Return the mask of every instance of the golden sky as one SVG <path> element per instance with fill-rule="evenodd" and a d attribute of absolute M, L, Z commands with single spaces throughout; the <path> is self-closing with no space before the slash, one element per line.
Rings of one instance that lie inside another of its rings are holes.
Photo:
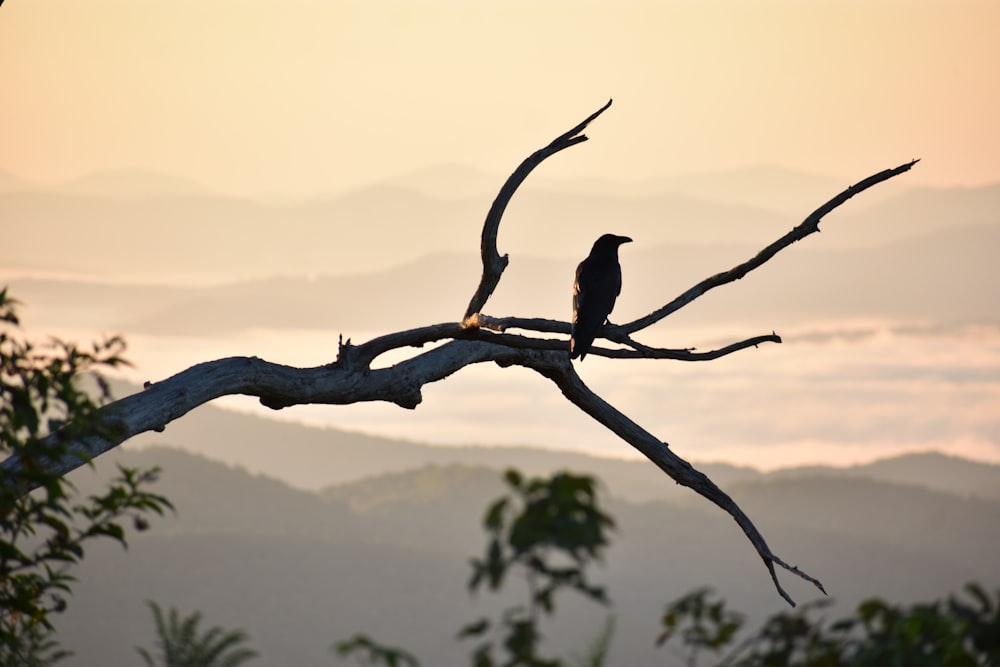
<path fill-rule="evenodd" d="M 545 164 L 546 175 L 559 179 L 593 177 L 627 181 L 769 163 L 855 179 L 919 156 L 923 161 L 911 181 L 939 185 L 973 185 L 1000 181 L 1000 4 L 995 0 L 919 1 L 609 1 L 348 0 L 6 0 L 0 13 L 0 168 L 31 180 L 58 181 L 99 169 L 141 167 L 192 178 L 222 191 L 245 194 L 300 194 L 335 191 L 428 165 L 453 161 L 501 173 L 613 97 L 616 105 L 588 131 L 593 141 Z"/>

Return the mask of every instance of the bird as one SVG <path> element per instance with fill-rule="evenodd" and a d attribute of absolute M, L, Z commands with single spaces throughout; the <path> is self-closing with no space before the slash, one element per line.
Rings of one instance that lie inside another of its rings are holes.
<path fill-rule="evenodd" d="M 606 323 L 621 290 L 622 278 L 618 255 L 619 246 L 632 241 L 630 237 L 611 234 L 605 234 L 596 240 L 589 255 L 577 266 L 573 290 L 573 312 L 570 345 L 570 360 L 579 357 L 581 362 L 590 349 L 599 330 Z"/>

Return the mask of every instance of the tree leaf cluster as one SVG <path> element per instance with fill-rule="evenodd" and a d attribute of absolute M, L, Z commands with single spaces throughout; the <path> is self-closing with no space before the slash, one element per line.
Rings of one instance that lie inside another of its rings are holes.
<path fill-rule="evenodd" d="M 48 462 L 67 456 L 78 456 L 83 463 L 91 464 L 87 455 L 69 444 L 75 440 L 114 432 L 115 426 L 98 416 L 99 407 L 111 399 L 108 383 L 98 372 L 123 365 L 124 340 L 114 336 L 86 348 L 55 338 L 40 345 L 23 337 L 17 310 L 19 304 L 4 289 L 0 291 L 0 453 L 5 459 L 0 469 L 0 664 L 49 664 L 66 655 L 52 636 L 51 614 L 64 610 L 74 580 L 69 568 L 84 558 L 84 546 L 95 538 L 108 538 L 127 547 L 125 521 L 131 518 L 134 529 L 141 530 L 148 526 L 147 513 L 162 514 L 171 507 L 168 499 L 145 490 L 156 478 L 158 470 L 136 470 L 119 466 L 119 475 L 105 491 L 82 499 L 62 476 L 52 472 Z"/>
<path fill-rule="evenodd" d="M 820 614 L 831 603 L 824 599 L 804 606 L 797 611 L 777 614 L 769 618 L 757 632 L 738 642 L 737 635 L 743 623 L 743 615 L 728 610 L 722 600 L 714 599 L 710 588 L 701 588 L 669 604 L 662 619 L 664 630 L 658 641 L 663 644 L 679 636 L 689 665 L 696 665 L 699 654 L 706 651 L 718 655 L 727 652 L 715 666 L 720 667 L 991 667 L 1000 664 L 1000 590 L 991 595 L 978 584 L 968 583 L 962 594 L 952 594 L 944 600 L 907 606 L 891 604 L 876 597 L 863 601 L 851 616 L 830 622 Z"/>
<path fill-rule="evenodd" d="M 498 664 L 493 658 L 494 642 L 487 639 L 475 649 L 473 663 L 478 667 L 490 667 L 495 664 L 551 667 L 560 664 L 558 660 L 542 658 L 538 653 L 542 636 L 540 628 L 541 617 L 555 614 L 555 598 L 560 591 L 571 590 L 603 605 L 609 602 L 605 589 L 591 582 L 587 573 L 589 566 L 601 560 L 615 521 L 598 505 L 597 480 L 592 477 L 562 472 L 547 478 L 524 478 L 520 472 L 510 469 L 503 476 L 510 491 L 487 507 L 483 520 L 487 543 L 484 556 L 471 559 L 472 574 L 467 587 L 474 593 L 484 587 L 494 592 L 499 590 L 512 573 L 522 576 L 528 588 L 527 606 L 515 606 L 505 610 L 498 621 L 482 618 L 464 627 L 458 635 L 462 638 L 487 638 L 492 631 L 499 634 L 499 644 L 508 657 Z"/>
<path fill-rule="evenodd" d="M 904 606 L 872 598 L 861 603 L 853 614 L 831 622 L 824 614 L 833 601 L 826 599 L 804 604 L 797 611 L 774 614 L 752 633 L 745 628 L 746 614 L 733 610 L 709 587 L 698 588 L 667 605 L 661 619 L 661 632 L 654 642 L 691 667 L 708 657 L 718 667 L 1000 667 L 1000 590 L 989 594 L 982 586 L 970 582 L 962 593 L 937 601 Z M 469 655 L 472 667 L 564 667 L 567 663 L 595 667 L 608 663 L 614 629 L 613 615 L 583 657 L 567 662 L 564 658 L 543 655 L 541 619 L 555 615 L 554 594 L 562 589 L 574 590 L 597 602 L 611 604 L 603 589 L 588 582 L 587 568 L 601 559 L 615 521 L 600 506 L 595 478 L 560 472 L 549 478 L 526 479 L 521 473 L 510 469 L 503 475 L 510 492 L 489 504 L 482 520 L 488 538 L 484 555 L 473 559 L 469 590 L 501 591 L 516 573 L 527 583 L 528 604 L 505 609 L 497 620 L 485 616 L 464 626 L 458 638 L 480 640 Z M 416 658 L 402 650 L 385 648 L 363 634 L 339 645 L 365 651 L 370 664 L 418 666 Z M 554 558 L 562 558 L 562 566 L 551 564 Z"/>
<path fill-rule="evenodd" d="M 350 639 L 338 642 L 333 647 L 334 651 L 341 657 L 354 656 L 365 661 L 366 664 L 375 665 L 383 664 L 387 667 L 419 667 L 419 663 L 413 655 L 401 649 L 385 646 L 380 644 L 364 634 L 358 634 Z"/>
<path fill-rule="evenodd" d="M 250 640 L 248 634 L 241 629 L 227 630 L 219 626 L 213 626 L 204 631 L 200 628 L 202 617 L 200 611 L 182 617 L 179 611 L 172 606 L 166 614 L 155 601 L 146 601 L 153 614 L 157 638 L 155 654 L 142 647 L 135 648 L 148 667 L 236 667 L 258 656 L 256 651 L 244 645 Z"/>

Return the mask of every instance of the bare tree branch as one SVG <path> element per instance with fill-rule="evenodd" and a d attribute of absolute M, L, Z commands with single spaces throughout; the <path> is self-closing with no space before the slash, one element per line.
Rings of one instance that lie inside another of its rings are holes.
<path fill-rule="evenodd" d="M 607 103 L 580 123 L 525 159 L 506 181 L 493 203 L 486 217 L 483 228 L 481 240 L 481 254 L 483 269 L 481 280 L 467 308 L 463 321 L 481 310 L 495 289 L 508 263 L 508 256 L 499 254 L 497 247 L 497 236 L 500 222 L 507 205 L 520 185 L 535 168 L 551 155 L 577 144 L 588 140 L 588 136 L 580 134 L 589 124 L 611 106 L 613 100 L 609 99 Z"/>
<path fill-rule="evenodd" d="M 587 353 L 611 358 L 634 359 L 666 359 L 686 361 L 701 361 L 712 360 L 731 353 L 767 342 L 782 343 L 781 338 L 775 333 L 757 336 L 743 341 L 736 342 L 718 349 L 706 352 L 695 352 L 693 348 L 675 349 L 647 346 L 629 337 L 620 326 L 606 325 L 602 331 L 606 339 L 629 346 L 633 350 L 613 349 L 593 347 Z M 501 333 L 514 329 L 547 333 L 558 333 L 569 334 L 571 325 L 565 322 L 541 318 L 495 317 L 476 312 L 464 321 L 462 327 L 471 330 L 484 329 Z M 505 344 L 527 348 L 568 350 L 568 342 L 563 339 L 542 339 L 531 337 L 499 335 L 489 338 Z"/>
<path fill-rule="evenodd" d="M 341 339 L 337 360 L 315 368 L 294 368 L 251 357 L 234 357 L 201 363 L 160 382 L 147 383 L 145 390 L 101 408 L 102 436 L 57 431 L 49 438 L 69 441 L 69 450 L 60 459 L 46 462 L 51 471 L 64 474 L 144 431 L 162 431 L 166 425 L 198 406 L 225 395 L 239 394 L 259 397 L 261 403 L 274 410 L 300 404 L 347 404 L 383 400 L 411 410 L 422 402 L 422 388 L 473 364 L 492 361 L 503 367 L 518 365 L 535 371 L 554 382 L 567 399 L 647 457 L 676 482 L 690 488 L 732 515 L 764 562 L 781 597 L 795 605 L 777 579 L 776 565 L 823 589 L 821 582 L 778 558 L 737 503 L 674 451 L 586 387 L 569 359 L 567 340 L 509 333 L 513 330 L 543 334 L 569 334 L 570 323 L 538 318 L 492 317 L 481 312 L 497 285 L 509 259 L 497 253 L 497 234 L 504 210 L 520 184 L 537 165 L 554 153 L 587 140 L 581 132 L 610 106 L 610 102 L 522 162 L 500 190 L 484 222 L 481 241 L 482 277 L 461 323 L 441 323 L 384 335 L 358 345 Z M 858 193 L 910 169 L 917 160 L 874 175 L 845 190 L 812 213 L 805 221 L 740 265 L 706 279 L 651 314 L 622 326 L 606 325 L 599 334 L 624 348 L 592 348 L 589 353 L 617 359 L 670 359 L 682 361 L 707 361 L 764 343 L 781 343 L 776 333 L 753 337 L 708 351 L 648 347 L 631 337 L 714 288 L 738 280 L 785 248 L 818 230 L 820 219 Z M 427 347 L 413 356 L 385 368 L 372 366 L 377 358 L 394 349 Z M 24 464 L 13 454 L 0 464 L 7 471 L 18 470 Z"/>
<path fill-rule="evenodd" d="M 630 334 L 648 327 L 688 304 L 713 288 L 741 279 L 748 273 L 764 264 L 783 249 L 815 232 L 819 232 L 819 224 L 823 217 L 859 193 L 875 185 L 907 171 L 920 160 L 916 159 L 892 169 L 885 170 L 871 176 L 848 188 L 818 208 L 801 223 L 779 239 L 767 246 L 751 259 L 727 271 L 711 276 L 692 287 L 661 308 L 643 317 L 618 327 L 622 331 Z"/>
<path fill-rule="evenodd" d="M 630 346 L 631 350 L 592 347 L 587 353 L 611 358 L 630 359 L 667 359 L 683 361 L 707 361 L 716 359 L 734 352 L 768 342 L 781 343 L 781 338 L 773 332 L 730 344 L 718 349 L 698 353 L 692 348 L 676 349 L 651 347 L 635 341 L 626 335 L 619 333 L 621 328 L 612 325 L 605 328 L 608 339 Z M 515 336 L 503 333 L 512 328 L 547 333 L 569 333 L 569 323 L 539 318 L 523 318 L 511 317 L 497 318 L 477 313 L 463 323 L 463 327 L 470 330 L 486 330 L 499 332 L 482 338 L 517 347 L 537 349 L 567 349 L 567 342 L 563 339 L 541 339 L 533 337 Z"/>
<path fill-rule="evenodd" d="M 766 542 L 749 518 L 736 503 L 706 476 L 672 451 L 667 443 L 657 439 L 588 388 L 576 372 L 572 363 L 565 355 L 547 355 L 544 359 L 533 358 L 525 364 L 553 381 L 568 400 L 642 453 L 677 483 L 692 489 L 730 514 L 744 532 L 767 567 L 778 593 L 791 605 L 796 605 L 781 585 L 777 577 L 774 566 L 778 565 L 814 585 L 826 595 L 825 589 L 818 580 L 787 564 L 772 553 Z"/>

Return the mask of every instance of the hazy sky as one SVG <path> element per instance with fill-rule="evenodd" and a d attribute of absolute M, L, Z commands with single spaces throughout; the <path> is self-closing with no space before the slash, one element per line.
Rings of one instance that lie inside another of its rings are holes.
<path fill-rule="evenodd" d="M 423 166 L 451 161 L 508 173 L 521 159 L 613 97 L 616 105 L 588 133 L 595 140 L 545 164 L 546 175 L 560 178 L 595 177 L 625 180 L 770 163 L 853 178 L 920 156 L 924 161 L 911 177 L 914 183 L 973 185 L 1000 180 L 1000 76 L 1000 4 L 994 0 L 941 2 L 872 0 L 823 2 L 566 1 L 252 0 L 7 0 L 0 11 L 0 168 L 30 180 L 55 181 L 106 168 L 143 167 L 186 176 L 228 193 L 293 194 L 337 190 Z"/>
<path fill-rule="evenodd" d="M 598 178 L 625 182 L 767 164 L 830 174 L 848 183 L 919 156 L 923 162 L 905 177 L 907 185 L 969 186 L 1000 182 L 1000 1 L 787 0 L 742 1 L 438 0 L 6 0 L 0 10 L 0 169 L 31 181 L 58 182 L 98 170 L 142 167 L 192 179 L 225 193 L 256 195 L 331 193 L 431 165 L 457 162 L 501 175 L 613 97 L 616 104 L 587 131 L 593 140 L 552 158 L 541 169 L 543 177 L 562 180 Z M 700 367 L 678 396 L 652 392 L 646 402 L 628 392 L 647 388 L 634 372 L 610 385 L 609 396 L 695 459 L 719 458 L 762 465 L 857 461 L 928 446 L 996 461 L 996 337 L 955 346 L 955 355 L 924 373 L 930 380 L 904 380 L 925 348 L 886 346 L 904 356 L 895 366 L 883 347 L 858 348 L 834 358 L 860 357 L 885 377 L 843 385 L 838 371 L 807 375 L 800 385 L 791 370 L 762 385 L 767 370 L 751 366 L 740 376 L 730 365 L 720 387 Z M 540 388 L 567 413 L 552 421 L 530 418 L 532 405 L 545 405 L 513 375 L 514 385 L 495 385 L 526 428 L 520 432 L 484 428 L 484 414 L 512 423 L 461 379 L 449 379 L 418 413 L 324 409 L 320 421 L 434 441 L 562 443 L 615 452 L 622 445 L 575 413 L 549 386 Z M 137 339 L 134 360 L 147 378 L 167 375 L 214 354 L 201 339 L 171 355 L 165 341 Z M 788 346 L 749 357 L 747 364 L 787 358 L 793 369 L 829 362 L 830 349 Z M 306 346 L 281 336 L 275 351 L 254 340 L 245 349 L 226 339 L 219 354 L 256 354 L 287 363 L 279 354 Z M 759 404 L 743 400 L 762 386 L 785 387 L 780 400 Z M 724 410 L 733 417 L 725 429 L 705 421 Z M 722 401 L 720 409 L 706 409 L 706 396 Z M 599 380 L 600 359 L 585 371 Z M 316 354 L 329 355 L 329 341 L 324 338 Z"/>

